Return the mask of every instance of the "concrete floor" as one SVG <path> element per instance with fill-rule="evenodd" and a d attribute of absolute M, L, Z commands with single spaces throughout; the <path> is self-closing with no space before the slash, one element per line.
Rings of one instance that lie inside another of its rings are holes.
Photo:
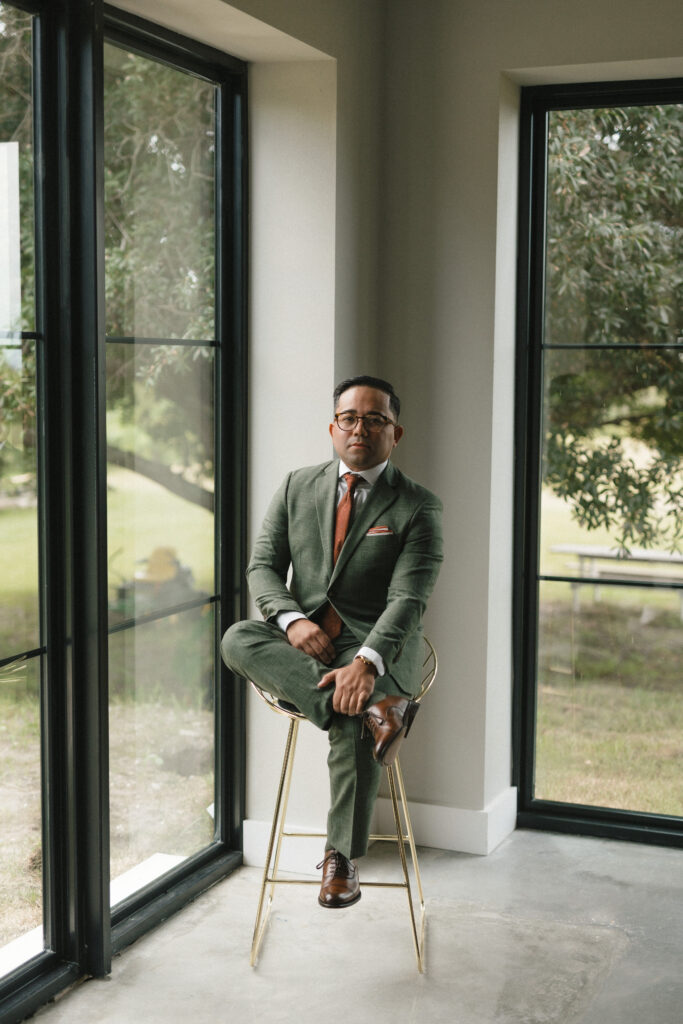
<path fill-rule="evenodd" d="M 420 857 L 428 911 L 426 973 L 420 977 L 415 968 L 404 892 L 369 888 L 355 907 L 335 912 L 317 907 L 315 887 L 279 887 L 258 967 L 249 968 L 248 958 L 260 876 L 258 869 L 243 868 L 115 959 L 111 978 L 83 983 L 37 1014 L 40 1024 L 133 1024 L 189 1022 L 196 1024 L 278 1024 L 284 1022 L 338 1024 L 408 1024 L 412 1022 L 466 1024 L 683 1024 L 683 851 L 672 849 L 519 830 L 487 858 L 424 849 Z M 395 849 L 378 843 L 361 863 L 361 878 L 386 877 L 394 870 Z"/>

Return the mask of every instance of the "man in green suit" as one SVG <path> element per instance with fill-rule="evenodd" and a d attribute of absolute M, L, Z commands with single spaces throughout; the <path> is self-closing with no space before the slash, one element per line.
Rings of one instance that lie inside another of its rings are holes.
<path fill-rule="evenodd" d="M 366 853 L 372 813 L 383 765 L 392 763 L 419 707 L 412 698 L 419 688 L 423 649 L 421 620 L 442 561 L 441 501 L 400 472 L 388 459 L 402 436 L 399 399 L 389 382 L 362 375 L 341 382 L 334 391 L 334 418 L 329 429 L 338 459 L 289 473 L 270 504 L 247 571 L 251 592 L 265 622 L 238 622 L 226 632 L 220 649 L 229 668 L 298 708 L 317 726 L 328 731 L 331 802 L 319 903 L 325 907 L 349 907 L 361 897 L 356 859 Z"/>

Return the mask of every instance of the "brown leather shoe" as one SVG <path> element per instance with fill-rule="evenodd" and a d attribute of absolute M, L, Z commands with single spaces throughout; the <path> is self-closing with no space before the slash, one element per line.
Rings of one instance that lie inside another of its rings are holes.
<path fill-rule="evenodd" d="M 420 705 L 414 700 L 393 696 L 388 696 L 365 711 L 363 716 L 364 726 L 370 730 L 375 743 L 373 754 L 375 760 L 385 766 L 391 766 L 395 760 L 402 742 L 407 735 Z"/>
<path fill-rule="evenodd" d="M 358 869 L 356 862 L 349 860 L 336 850 L 327 850 L 323 860 L 316 868 L 323 868 L 323 877 L 318 900 L 319 904 L 326 908 L 343 908 L 355 904 L 361 897 Z"/>

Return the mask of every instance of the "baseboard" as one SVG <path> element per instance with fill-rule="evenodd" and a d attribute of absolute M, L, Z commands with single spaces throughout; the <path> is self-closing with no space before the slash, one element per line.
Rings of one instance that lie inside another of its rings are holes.
<path fill-rule="evenodd" d="M 515 829 L 517 810 L 517 790 L 509 787 L 485 808 L 478 811 L 426 804 L 410 801 L 409 806 L 413 828 L 418 845 L 479 855 L 488 855 Z M 324 847 L 324 833 L 318 837 L 303 837 L 284 841 L 280 859 L 280 870 L 315 876 L 315 865 L 322 859 Z M 244 823 L 244 861 L 245 865 L 263 867 L 267 852 L 271 822 L 247 818 Z M 393 814 L 389 798 L 379 798 L 376 805 L 373 831 L 387 833 L 393 830 Z M 288 823 L 289 830 L 302 832 L 323 831 L 320 826 Z"/>
<path fill-rule="evenodd" d="M 315 865 L 321 861 L 324 855 L 325 839 L 324 827 L 288 823 L 288 830 L 302 832 L 321 832 L 319 837 L 300 836 L 295 839 L 287 838 L 283 841 L 279 864 L 279 869 L 284 872 L 292 872 L 298 874 L 316 876 Z M 272 822 L 246 818 L 243 827 L 243 863 L 248 866 L 264 867 Z"/>
<path fill-rule="evenodd" d="M 517 790 L 513 786 L 504 791 L 483 809 L 478 811 L 409 801 L 411 820 L 418 845 L 479 855 L 488 855 L 515 829 L 517 812 Z M 379 831 L 388 831 L 393 828 L 393 815 L 390 798 L 378 798 L 376 809 Z"/>

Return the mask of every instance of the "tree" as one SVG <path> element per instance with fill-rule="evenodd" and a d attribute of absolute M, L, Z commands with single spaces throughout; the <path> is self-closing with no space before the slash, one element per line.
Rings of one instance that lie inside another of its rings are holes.
<path fill-rule="evenodd" d="M 675 547 L 683 534 L 683 481 L 681 471 L 683 448 L 683 351 L 655 346 L 683 344 L 683 168 L 679 145 L 683 134 L 683 104 L 555 112 L 551 115 L 548 152 L 545 343 L 578 346 L 547 351 L 543 481 L 571 504 L 574 517 L 588 530 L 601 526 L 613 529 L 621 546 L 665 544 Z M 606 343 L 615 348 L 591 347 Z"/>
<path fill-rule="evenodd" d="M 107 368 L 109 424 L 108 460 L 146 475 L 189 500 L 213 508 L 213 351 L 209 348 L 168 344 L 168 340 L 212 340 L 215 336 L 214 268 L 215 264 L 214 191 L 214 87 L 209 83 L 146 58 L 106 45 L 105 50 L 105 225 L 107 333 L 110 337 L 164 339 L 164 344 L 108 344 Z M 116 424 L 136 426 L 133 447 L 113 442 Z"/>
<path fill-rule="evenodd" d="M 157 339 L 157 344 L 107 344 L 108 460 L 150 477 L 168 489 L 204 507 L 213 508 L 213 349 L 169 344 L 173 339 L 211 341 L 215 336 L 214 312 L 215 216 L 214 189 L 214 85 L 150 59 L 107 45 L 105 49 L 105 276 L 107 333 L 111 337 Z M 34 331 L 34 260 L 32 120 L 32 17 L 0 2 L 0 141 L 19 143 L 20 164 L 22 324 L 0 324 L 0 330 Z M 35 343 L 17 338 L 0 340 L 0 471 L 5 466 L 3 488 L 9 488 L 8 475 L 35 470 Z"/>
<path fill-rule="evenodd" d="M 9 322 L 9 310 L 0 310 L 0 433 L 0 477 L 7 476 L 2 489 L 13 489 L 9 477 L 26 474 L 35 477 L 35 342 L 21 339 L 20 331 L 35 331 L 34 293 L 33 152 L 32 137 L 32 17 L 24 12 L 0 4 L 0 142 L 18 145 L 19 163 L 21 296 L 20 322 Z"/>

